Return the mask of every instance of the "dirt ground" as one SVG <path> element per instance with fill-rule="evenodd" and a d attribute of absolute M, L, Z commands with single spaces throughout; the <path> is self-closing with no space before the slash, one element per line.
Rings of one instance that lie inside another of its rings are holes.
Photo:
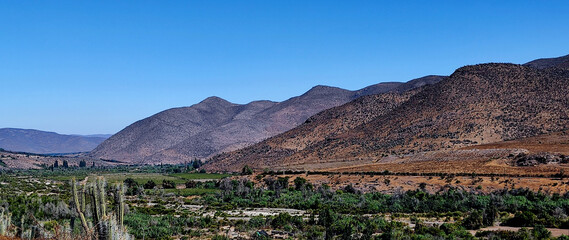
<path fill-rule="evenodd" d="M 383 175 L 373 176 L 360 174 L 346 173 L 339 173 L 335 174 L 292 174 L 273 176 L 274 177 L 289 177 L 291 187 L 295 178 L 300 177 L 307 179 L 309 182 L 316 186 L 327 184 L 333 189 L 341 189 L 351 184 L 355 188 L 363 192 L 370 192 L 395 193 L 418 189 L 422 188 L 426 191 L 434 193 L 451 187 L 465 190 L 483 193 L 488 193 L 503 189 L 528 188 L 534 191 L 540 191 L 551 194 L 556 193 L 564 194 L 569 191 L 569 179 L 541 177 L 509 177 L 499 176 L 495 177 L 479 176 L 458 176 L 450 177 L 428 176 L 411 176 Z M 255 179 L 255 175 L 249 178 L 258 182 L 256 184 L 263 184 Z"/>
<path fill-rule="evenodd" d="M 498 226 L 494 226 L 492 227 L 488 227 L 477 230 L 470 230 L 469 232 L 473 235 L 474 235 L 478 232 L 485 231 L 510 231 L 517 232 L 522 227 L 516 227 Z M 551 233 L 553 237 L 558 237 L 562 235 L 566 235 L 569 236 L 569 229 L 568 229 L 546 228 L 551 232 Z"/>

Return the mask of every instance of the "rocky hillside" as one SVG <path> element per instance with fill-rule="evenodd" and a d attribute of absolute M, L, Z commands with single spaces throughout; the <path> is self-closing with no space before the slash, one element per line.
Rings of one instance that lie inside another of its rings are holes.
<path fill-rule="evenodd" d="M 224 152 L 228 152 L 247 146 L 288 130 L 302 123 L 311 116 L 323 110 L 338 106 L 362 96 L 393 91 L 399 87 L 405 86 L 405 83 L 381 83 L 356 91 L 351 91 L 333 87 L 317 86 L 300 96 L 291 98 L 282 102 L 258 101 L 243 105 L 231 103 L 216 97 L 211 97 L 193 106 L 170 109 L 134 123 L 111 137 L 91 152 L 90 156 L 99 158 L 116 160 L 133 163 L 153 164 L 162 163 L 179 163 L 197 158 L 206 158 Z M 434 80 L 430 78 L 424 83 L 419 80 L 417 84 L 424 84 L 430 83 Z"/>
<path fill-rule="evenodd" d="M 446 149 L 456 149 L 468 146 L 527 137 L 569 129 L 569 71 L 555 67 L 541 68 L 510 64 L 482 64 L 459 68 L 448 78 L 436 84 L 425 87 L 420 91 L 396 95 L 392 93 L 359 99 L 343 106 L 322 112 L 297 128 L 241 150 L 213 157 L 207 167 L 211 170 L 223 170 L 238 171 L 245 163 L 256 168 L 291 166 L 305 164 L 316 164 L 332 161 L 376 161 L 393 156 L 402 156 L 415 153 Z M 389 97 L 393 102 L 389 104 Z"/>
<path fill-rule="evenodd" d="M 48 132 L 28 129 L 6 128 L 0 128 L 0 148 L 2 148 L 10 151 L 36 153 L 40 154 L 59 153 L 66 153 L 87 152 L 92 150 L 107 138 L 106 137 L 92 136 L 66 135 L 59 134 L 52 132 Z"/>

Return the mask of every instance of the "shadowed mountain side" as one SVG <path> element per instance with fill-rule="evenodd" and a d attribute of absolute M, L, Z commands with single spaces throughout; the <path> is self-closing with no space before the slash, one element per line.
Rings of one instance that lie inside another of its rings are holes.
<path fill-rule="evenodd" d="M 341 130 L 346 126 L 330 123 L 346 118 L 332 115 L 334 109 L 326 111 L 331 117 L 313 127 L 301 126 L 286 133 L 241 150 L 213 157 L 207 167 L 213 170 L 237 170 L 245 164 L 258 168 L 287 166 L 302 163 L 317 164 L 324 161 L 349 161 L 367 159 L 372 162 L 391 155 L 403 155 L 443 149 L 454 149 L 467 146 L 533 136 L 569 128 L 569 71 L 556 68 L 542 70 L 513 64 L 481 64 L 458 69 L 448 78 L 436 84 L 428 86 L 399 105 L 351 129 Z M 353 104 L 362 104 L 355 101 L 341 107 L 348 110 L 342 115 L 355 116 L 367 106 L 349 107 Z M 323 139 L 312 139 L 314 135 L 325 136 L 334 135 Z M 369 101 L 369 105 L 379 105 L 381 102 Z M 324 129 L 320 126 L 331 126 Z"/>
<path fill-rule="evenodd" d="M 258 101 L 243 105 L 230 103 L 217 97 L 211 97 L 198 104 L 188 107 L 170 109 L 134 123 L 111 137 L 90 153 L 90 156 L 106 159 L 111 159 L 133 163 L 157 164 L 162 163 L 180 163 L 197 158 L 206 158 L 223 152 L 230 151 L 250 145 L 290 129 L 302 123 L 309 117 L 323 110 L 338 106 L 350 101 L 362 94 L 377 94 L 387 92 L 405 84 L 401 83 L 381 83 L 356 91 L 351 91 L 333 87 L 323 86 L 316 86 L 304 94 L 279 103 L 267 101 Z"/>
<path fill-rule="evenodd" d="M 214 170 L 223 170 L 238 171 L 245 163 L 259 168 L 283 164 L 282 160 L 323 141 L 329 141 L 346 132 L 360 125 L 368 122 L 379 116 L 387 113 L 396 107 L 418 91 L 414 90 L 402 94 L 393 92 L 375 95 L 364 96 L 353 101 L 340 106 L 323 111 L 307 119 L 305 123 L 282 134 L 278 135 L 256 144 L 236 151 L 214 156 L 206 166 L 207 169 Z"/>
<path fill-rule="evenodd" d="M 207 130 L 213 129 L 229 122 L 235 117 L 247 119 L 260 111 L 276 104 L 275 102 L 265 101 L 252 102 L 246 106 L 230 103 L 218 97 L 210 97 L 201 102 L 190 107 L 185 107 L 169 109 L 134 123 L 113 136 L 103 143 L 90 153 L 91 156 L 106 159 L 113 159 L 136 163 L 143 163 L 144 159 L 173 146 L 180 143 L 189 138 Z"/>

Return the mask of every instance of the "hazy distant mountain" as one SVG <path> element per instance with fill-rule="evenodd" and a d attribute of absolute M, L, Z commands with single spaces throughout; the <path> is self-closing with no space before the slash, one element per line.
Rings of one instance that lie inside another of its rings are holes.
<path fill-rule="evenodd" d="M 63 153 L 86 152 L 93 150 L 98 145 L 106 139 L 106 137 L 94 136 L 65 135 L 56 133 L 29 129 L 5 128 L 0 128 L 0 148 L 11 151 L 35 153 L 43 154 L 50 153 Z"/>
<path fill-rule="evenodd" d="M 93 137 L 105 138 L 106 139 L 112 136 L 114 134 L 94 134 L 84 135 L 72 134 L 75 136 L 91 137 Z"/>
<path fill-rule="evenodd" d="M 324 111 L 312 117 L 302 125 L 266 140 L 243 149 L 213 157 L 206 167 L 212 170 L 222 170 L 237 171 L 245 164 L 258 169 L 276 167 L 292 167 L 303 164 L 318 164 L 331 161 L 351 161 L 369 159 L 370 163 L 389 156 L 400 156 L 421 152 L 461 148 L 467 146 L 529 137 L 569 129 L 569 70 L 557 67 L 564 62 L 558 59 L 541 61 L 531 67 L 511 64 L 483 64 L 463 67 L 458 69 L 448 78 L 435 84 L 404 94 L 389 93 L 361 98 L 341 106 Z"/>
<path fill-rule="evenodd" d="M 222 152 L 226 152 L 247 146 L 288 130 L 302 123 L 311 116 L 323 110 L 338 106 L 362 96 L 392 91 L 405 84 L 392 82 L 373 85 L 357 91 L 351 91 L 333 87 L 323 86 L 317 86 L 300 96 L 291 98 L 283 102 L 257 101 L 242 105 L 232 103 L 217 97 L 210 97 L 199 103 L 189 107 L 173 108 L 134 123 L 108 139 L 91 152 L 90 156 L 106 159 L 113 159 L 126 162 L 155 164 L 160 163 L 178 163 L 191 160 L 195 158 L 206 158 Z"/>
<path fill-rule="evenodd" d="M 569 69 L 569 55 L 565 55 L 565 56 L 554 58 L 544 58 L 531 61 L 523 65 L 527 66 L 540 69 L 553 68 L 558 68 Z"/>

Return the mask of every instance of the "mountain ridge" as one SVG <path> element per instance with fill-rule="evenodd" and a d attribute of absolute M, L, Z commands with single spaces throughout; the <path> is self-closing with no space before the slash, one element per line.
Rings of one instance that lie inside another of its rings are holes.
<path fill-rule="evenodd" d="M 85 152 L 92 151 L 95 147 L 106 139 L 105 137 L 97 136 L 66 135 L 48 131 L 44 131 L 33 129 L 9 128 L 0 128 L 0 148 L 11 151 L 22 152 L 27 152 L 41 154 L 66 153 Z"/>
<path fill-rule="evenodd" d="M 377 161 L 389 156 L 400 156 L 420 152 L 459 148 L 474 145 L 533 136 L 569 128 L 569 71 L 561 68 L 538 68 L 525 65 L 491 63 L 466 66 L 458 69 L 449 77 L 435 84 L 424 87 L 397 106 L 382 106 L 379 98 L 371 99 L 369 103 L 359 106 L 358 100 L 318 113 L 312 120 L 328 115 L 318 126 L 310 126 L 311 120 L 289 131 L 243 149 L 212 157 L 206 166 L 209 170 L 238 171 L 245 163 L 257 169 L 308 164 L 316 164 L 329 161 L 352 161 L 366 159 Z M 372 113 L 371 119 L 357 121 L 348 127 L 336 121 L 349 119 L 371 109 L 375 105 L 386 110 Z"/>
<path fill-rule="evenodd" d="M 359 90 L 353 91 L 322 85 L 315 86 L 300 96 L 293 97 L 281 102 L 274 102 L 265 100 L 255 101 L 245 104 L 236 104 L 215 96 L 207 98 L 193 106 L 168 109 L 136 122 L 128 126 L 104 142 L 88 155 L 92 157 L 117 160 L 143 164 L 172 163 L 181 163 L 197 158 L 204 159 L 219 153 L 231 151 L 247 146 L 290 129 L 302 123 L 309 117 L 323 110 L 343 104 L 364 95 L 381 93 L 391 91 L 405 83 L 388 82 L 372 85 Z"/>

